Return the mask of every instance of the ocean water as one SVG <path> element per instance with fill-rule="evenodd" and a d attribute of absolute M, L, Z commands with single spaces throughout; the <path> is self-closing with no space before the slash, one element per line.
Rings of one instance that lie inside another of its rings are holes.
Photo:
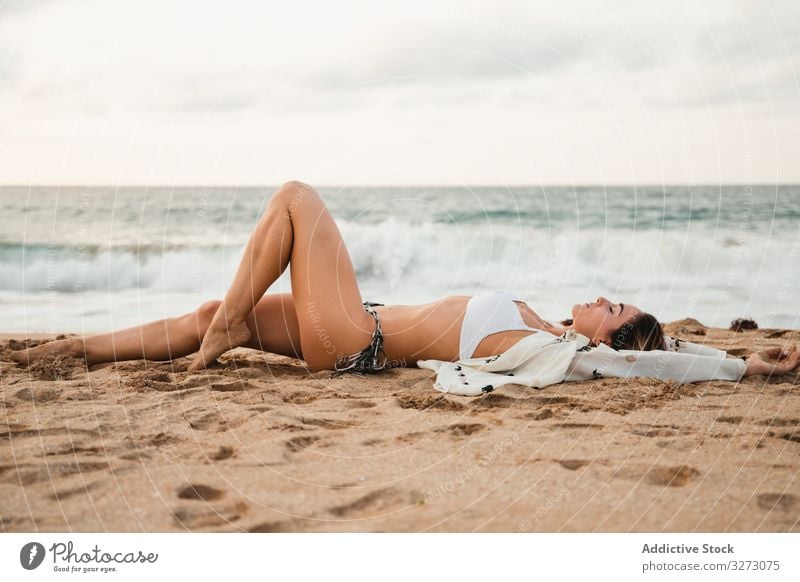
<path fill-rule="evenodd" d="M 426 303 L 452 294 L 473 294 L 492 289 L 511 289 L 521 294 L 540 315 L 554 320 L 568 317 L 571 305 L 601 296 L 636 305 L 666 321 L 692 316 L 707 325 L 726 326 L 736 317 L 753 317 L 761 327 L 799 328 L 800 322 L 800 185 L 697 187 L 378 187 L 318 188 L 339 225 L 357 273 L 363 299 L 390 304 Z M 222 297 L 237 267 L 246 240 L 276 188 L 211 188 L 1 187 L 0 192 L 0 326 L 1 332 L 100 332 L 189 312 L 205 300 Z M 291 292 L 289 270 L 267 292 Z"/>

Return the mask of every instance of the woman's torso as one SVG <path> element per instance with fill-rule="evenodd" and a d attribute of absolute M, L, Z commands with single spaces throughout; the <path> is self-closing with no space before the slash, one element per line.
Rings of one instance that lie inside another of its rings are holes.
<path fill-rule="evenodd" d="M 431 303 L 419 305 L 390 305 L 373 307 L 380 318 L 384 339 L 384 352 L 389 360 L 404 362 L 406 366 L 416 367 L 416 360 L 429 359 L 457 361 L 460 357 L 461 330 L 470 296 L 455 295 Z M 522 339 L 536 332 L 532 331 L 511 330 L 493 333 L 480 340 L 471 357 L 484 357 L 504 352 Z M 541 318 L 523 301 L 515 301 L 523 321 L 528 326 L 539 329 L 547 329 L 549 324 Z"/>

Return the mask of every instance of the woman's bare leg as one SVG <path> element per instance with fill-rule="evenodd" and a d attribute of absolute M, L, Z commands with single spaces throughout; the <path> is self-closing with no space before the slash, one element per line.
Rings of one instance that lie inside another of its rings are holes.
<path fill-rule="evenodd" d="M 275 202 L 281 199 L 279 190 L 271 200 L 248 241 L 238 268 L 230 287 L 200 347 L 198 357 L 190 366 L 189 370 L 197 370 L 205 367 L 227 350 L 246 343 L 251 339 L 251 335 L 245 324 L 246 318 L 271 284 L 282 274 L 289 262 L 292 244 L 291 222 L 287 209 Z"/>
<path fill-rule="evenodd" d="M 314 369 L 330 369 L 339 355 L 362 349 L 370 339 L 376 323 L 364 310 L 352 263 L 336 223 L 317 192 L 307 184 L 294 181 L 282 185 L 273 196 L 248 242 L 234 279 L 204 338 L 197 359 L 189 366 L 190 371 L 204 368 L 224 352 L 251 339 L 244 321 L 261 297 L 292 261 L 292 293 L 299 326 L 304 360 Z"/>
<path fill-rule="evenodd" d="M 253 337 L 243 346 L 253 349 L 300 359 L 303 359 L 302 345 L 299 324 L 296 314 L 294 300 L 291 293 L 270 293 L 264 295 L 251 312 L 247 319 L 247 325 Z"/>
<path fill-rule="evenodd" d="M 196 352 L 209 325 L 222 301 L 208 301 L 191 313 L 177 317 L 165 319 L 110 333 L 53 341 L 25 350 L 11 352 L 10 357 L 19 363 L 30 364 L 45 355 L 62 355 L 70 357 L 84 358 L 89 366 L 105 362 L 144 359 L 159 361 L 175 359 Z M 272 294 L 263 296 L 246 320 L 252 336 L 246 347 L 286 356 L 302 358 L 299 327 L 291 294 Z"/>
<path fill-rule="evenodd" d="M 160 320 L 114 332 L 48 342 L 34 348 L 10 353 L 10 357 L 19 363 L 28 364 L 45 355 L 62 355 L 73 357 L 84 358 L 89 366 L 100 363 L 138 359 L 161 360 L 171 360 L 196 352 L 220 301 L 209 301 L 194 311 L 181 316 Z"/>
<path fill-rule="evenodd" d="M 338 356 L 360 350 L 368 343 L 374 330 L 374 319 L 364 311 L 353 267 L 337 226 L 318 194 L 308 185 L 298 182 L 286 182 L 273 196 L 264 215 L 251 236 L 238 270 L 223 302 L 209 302 L 200 319 L 194 313 L 112 333 L 55 342 L 14 354 L 15 361 L 29 362 L 47 353 L 85 356 L 90 365 L 102 362 L 144 358 L 162 360 L 184 356 L 200 349 L 200 356 L 190 367 L 190 371 L 202 368 L 225 351 L 239 345 L 292 356 L 300 356 L 314 369 L 330 369 Z M 292 297 L 278 296 L 281 300 L 261 297 L 287 267 L 292 262 Z"/>
<path fill-rule="evenodd" d="M 301 182 L 291 181 L 281 186 L 271 199 L 265 212 L 251 236 L 233 281 L 202 342 L 197 359 L 190 365 L 190 370 L 202 369 L 230 348 L 247 343 L 252 338 L 245 320 L 269 287 L 281 274 L 292 260 L 292 293 L 299 325 L 304 359 L 315 369 L 329 369 L 339 354 L 360 350 L 370 340 L 375 321 L 364 310 L 353 267 L 337 226 L 315 189 Z"/>

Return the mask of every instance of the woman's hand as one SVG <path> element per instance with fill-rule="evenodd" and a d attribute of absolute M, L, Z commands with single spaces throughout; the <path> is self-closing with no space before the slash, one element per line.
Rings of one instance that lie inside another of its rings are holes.
<path fill-rule="evenodd" d="M 785 374 L 794 370 L 800 367 L 800 350 L 796 350 L 798 346 L 794 345 L 789 348 L 772 348 L 760 353 L 753 354 L 747 358 L 744 376 L 763 375 L 776 375 Z"/>

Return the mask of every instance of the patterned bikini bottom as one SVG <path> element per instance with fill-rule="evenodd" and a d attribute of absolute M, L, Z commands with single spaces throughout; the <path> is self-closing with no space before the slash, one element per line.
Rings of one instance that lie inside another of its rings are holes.
<path fill-rule="evenodd" d="M 339 357 L 335 364 L 331 379 L 345 373 L 350 373 L 360 376 L 377 373 L 394 366 L 388 362 L 383 349 L 383 336 L 378 315 L 371 307 L 376 306 L 381 306 L 385 304 L 364 301 L 363 304 L 366 311 L 372 315 L 376 323 L 376 328 L 373 334 L 371 342 L 362 350 L 353 354 Z"/>

